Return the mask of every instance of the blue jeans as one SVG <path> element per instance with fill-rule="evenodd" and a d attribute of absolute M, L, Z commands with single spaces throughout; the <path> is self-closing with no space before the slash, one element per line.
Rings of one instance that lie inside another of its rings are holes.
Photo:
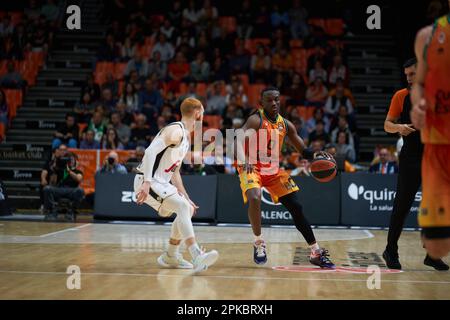
<path fill-rule="evenodd" d="M 57 138 L 55 138 L 52 143 L 52 149 L 56 149 L 64 142 L 61 139 Z M 69 139 L 67 143 L 66 142 L 68 148 L 77 148 L 77 141 L 75 139 L 71 138 L 72 139 Z"/>

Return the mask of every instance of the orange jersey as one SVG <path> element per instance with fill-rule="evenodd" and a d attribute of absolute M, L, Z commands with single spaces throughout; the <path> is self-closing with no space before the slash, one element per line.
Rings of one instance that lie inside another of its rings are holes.
<path fill-rule="evenodd" d="M 275 121 L 273 121 L 267 117 L 263 109 L 258 109 L 258 113 L 260 117 L 260 126 L 257 133 L 257 163 L 255 167 L 259 171 L 262 169 L 269 170 L 261 173 L 268 175 L 277 174 L 279 169 L 279 162 L 281 158 L 281 150 L 288 131 L 287 121 L 280 114 Z"/>
<path fill-rule="evenodd" d="M 427 105 L 426 118 L 425 125 L 421 132 L 423 142 L 429 144 L 450 144 L 450 78 L 449 74 L 450 70 L 450 14 L 436 20 L 434 25 L 432 34 L 424 50 L 424 57 L 427 64 L 427 72 L 425 80 L 424 92 Z"/>

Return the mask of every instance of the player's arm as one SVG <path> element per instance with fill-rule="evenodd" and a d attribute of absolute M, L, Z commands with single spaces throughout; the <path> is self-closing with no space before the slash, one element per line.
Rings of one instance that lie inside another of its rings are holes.
<path fill-rule="evenodd" d="M 181 176 L 180 171 L 180 167 L 182 166 L 179 166 L 175 171 L 171 179 L 172 184 L 177 188 L 178 192 L 184 196 L 193 207 L 194 209 L 194 214 L 199 207 L 191 200 L 184 186 Z"/>
<path fill-rule="evenodd" d="M 424 28 L 419 31 L 416 37 L 415 44 L 415 52 L 417 60 L 417 65 L 415 79 L 412 87 L 411 94 L 412 111 L 411 112 L 411 119 L 415 128 L 420 129 L 423 127 L 425 119 L 425 113 L 426 105 L 424 97 L 424 85 L 427 68 L 425 59 L 424 54 L 425 47 L 431 36 L 432 32 L 432 25 Z"/>
<path fill-rule="evenodd" d="M 311 149 L 306 146 L 303 140 L 298 134 L 296 129 L 293 123 L 288 120 L 285 120 L 287 124 L 288 128 L 287 136 L 292 146 L 306 159 L 311 160 L 317 156 L 320 155 L 326 155 L 332 158 L 332 156 L 325 152 L 318 152 L 314 153 Z"/>
<path fill-rule="evenodd" d="M 150 183 L 152 178 L 153 172 L 153 167 L 155 162 L 156 156 L 168 147 L 178 145 L 181 141 L 183 134 L 181 127 L 177 126 L 169 126 L 164 129 L 158 137 L 154 139 L 150 145 L 146 150 L 142 162 L 142 170 L 144 177 L 144 181 L 137 195 L 137 204 L 142 204 L 148 196 L 150 187 Z"/>
<path fill-rule="evenodd" d="M 237 130 L 242 130 L 246 138 L 242 139 L 235 139 L 235 152 L 236 158 L 238 162 L 238 166 L 244 164 L 245 170 L 249 173 L 253 171 L 253 165 L 249 158 L 250 155 L 245 153 L 245 143 L 247 139 L 251 142 L 253 135 L 255 135 L 258 129 L 260 128 L 261 120 L 258 114 L 252 114 L 247 120 L 244 124 L 242 128 Z M 253 148 L 251 145 L 249 149 Z"/>

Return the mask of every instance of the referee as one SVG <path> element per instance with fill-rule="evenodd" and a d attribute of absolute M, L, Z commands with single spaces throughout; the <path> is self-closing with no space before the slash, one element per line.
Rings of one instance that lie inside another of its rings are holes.
<path fill-rule="evenodd" d="M 411 107 L 410 96 L 410 90 L 415 77 L 417 60 L 413 58 L 406 61 L 403 66 L 409 87 L 400 90 L 395 93 L 392 99 L 384 125 L 385 131 L 389 133 L 399 133 L 402 137 L 404 142 L 399 157 L 399 171 L 397 185 L 397 190 L 393 206 L 393 211 L 391 216 L 386 249 L 383 254 L 384 259 L 388 268 L 393 269 L 401 269 L 398 253 L 398 241 L 403 228 L 404 222 L 409 213 L 416 194 L 421 184 L 421 163 L 423 151 L 423 144 L 421 143 L 420 132 L 413 128 L 410 116 Z M 448 270 L 449 266 L 445 264 L 441 259 L 434 260 L 427 255 L 424 260 L 424 264 L 432 267 L 438 270 Z"/>

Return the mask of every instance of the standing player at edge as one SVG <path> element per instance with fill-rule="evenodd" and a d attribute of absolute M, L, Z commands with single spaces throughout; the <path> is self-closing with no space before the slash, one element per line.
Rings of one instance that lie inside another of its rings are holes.
<path fill-rule="evenodd" d="M 258 156 L 257 163 L 253 166 L 249 159 L 245 160 L 244 165 L 238 167 L 241 187 L 245 204 L 249 202 L 248 214 L 254 235 L 254 261 L 258 264 L 263 264 L 267 262 L 266 245 L 261 233 L 261 188 L 265 187 L 270 193 L 272 198 L 275 203 L 281 202 L 288 210 L 292 216 L 296 227 L 306 240 L 311 250 L 310 262 L 322 268 L 336 268 L 329 258 L 328 251 L 319 247 L 311 227 L 303 213 L 303 209 L 299 200 L 298 187 L 289 175 L 284 171 L 279 169 L 278 158 L 274 172 L 265 173 L 265 169 L 272 166 L 261 162 L 260 153 L 261 149 L 272 150 L 280 154 L 284 139 L 287 135 L 292 145 L 306 158 L 311 159 L 319 154 L 324 157 L 333 158 L 324 152 L 315 154 L 309 149 L 307 149 L 303 141 L 298 135 L 294 125 L 279 114 L 280 108 L 280 91 L 275 88 L 267 88 L 261 92 L 261 103 L 262 107 L 250 116 L 242 128 L 248 134 L 247 130 L 253 129 L 257 136 L 257 144 Z M 267 141 L 262 141 L 259 136 L 259 130 L 267 130 Z M 270 139 L 273 130 L 278 138 L 274 141 Z M 244 145 L 238 145 L 238 150 L 245 150 Z M 256 146 L 248 146 L 253 149 Z M 249 154 L 244 154 L 248 158 Z"/>
<path fill-rule="evenodd" d="M 188 134 L 193 131 L 196 121 L 202 121 L 204 109 L 200 101 L 193 98 L 186 98 L 181 105 L 182 121 L 172 123 L 161 129 L 145 152 L 144 158 L 138 168 L 134 183 L 134 187 L 137 197 L 137 205 L 145 203 L 157 211 L 160 216 L 168 217 L 175 213 L 176 217 L 172 224 L 168 250 L 161 255 L 157 260 L 160 266 L 184 269 L 193 269 L 199 271 L 205 270 L 217 261 L 218 255 L 217 251 L 204 252 L 196 242 L 191 218 L 198 208 L 190 199 L 184 187 L 179 170 L 183 160 L 190 148 L 190 142 Z M 185 260 L 179 250 L 179 245 L 183 239 L 192 258 L 192 264 Z"/>
<path fill-rule="evenodd" d="M 412 88 L 411 99 L 413 107 L 411 118 L 414 126 L 421 130 L 421 139 L 425 146 L 422 162 L 422 180 L 423 198 L 418 219 L 422 230 L 422 238 L 428 254 L 435 259 L 439 259 L 447 255 L 450 251 L 450 116 L 450 13 L 435 20 L 434 25 L 423 28 L 417 34 L 415 44 L 415 51 L 418 62 L 416 77 Z"/>

